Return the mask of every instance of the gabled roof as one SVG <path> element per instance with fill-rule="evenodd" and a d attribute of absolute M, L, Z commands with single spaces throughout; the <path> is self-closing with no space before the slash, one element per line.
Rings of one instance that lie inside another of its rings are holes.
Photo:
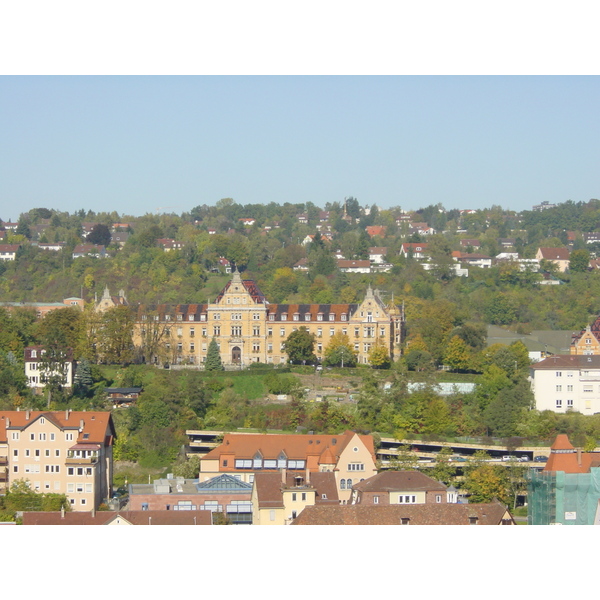
<path fill-rule="evenodd" d="M 300 491 L 315 490 L 316 495 L 315 503 L 325 505 L 331 504 L 338 505 L 339 499 L 334 472 L 319 472 L 311 473 L 307 481 L 302 476 L 291 472 L 275 471 L 271 472 L 256 472 L 254 480 L 257 501 L 260 509 L 269 508 L 283 508 L 283 490 Z M 302 482 L 298 485 L 298 477 L 302 477 Z"/>
<path fill-rule="evenodd" d="M 569 261 L 570 257 L 569 250 L 566 248 L 544 248 L 540 247 L 538 251 L 543 259 L 548 260 L 558 260 Z"/>
<path fill-rule="evenodd" d="M 321 505 L 307 506 L 293 522 L 292 525 L 401 525 L 403 519 L 409 519 L 407 524 L 420 525 L 469 525 L 473 519 L 479 525 L 515 524 L 506 506 L 497 501 L 486 504 L 432 504 L 398 505 L 349 505 L 327 506 Z"/>
<path fill-rule="evenodd" d="M 268 303 L 266 297 L 259 288 L 257 284 L 252 280 L 242 280 L 238 271 L 235 271 L 231 280 L 227 282 L 227 283 L 223 289 L 216 298 L 215 303 L 219 303 L 232 284 L 241 284 L 245 290 L 249 293 L 253 301 L 258 304 Z"/>
<path fill-rule="evenodd" d="M 362 492 L 383 492 L 387 493 L 397 491 L 447 491 L 445 485 L 417 471 L 384 471 L 353 485 L 353 489 Z"/>
<path fill-rule="evenodd" d="M 252 460 L 258 450 L 264 459 L 277 459 L 283 450 L 289 460 L 305 460 L 310 456 L 317 458 L 318 464 L 331 464 L 331 454 L 338 461 L 340 455 L 353 438 L 357 435 L 372 455 L 375 456 L 372 435 L 360 435 L 348 430 L 342 434 L 337 435 L 323 434 L 319 435 L 301 434 L 239 434 L 231 433 L 225 434 L 222 444 L 205 455 L 200 461 L 219 459 L 221 455 L 232 455 L 239 459 Z"/>
<path fill-rule="evenodd" d="M 252 491 L 252 484 L 244 482 L 226 473 L 196 484 L 197 491 L 209 491 L 213 492 L 218 491 L 230 493 L 239 491 L 248 492 Z"/>
<path fill-rule="evenodd" d="M 110 412 L 90 411 L 0 411 L 0 443 L 7 442 L 7 430 L 24 430 L 41 417 L 45 418 L 61 430 L 73 430 L 82 428 L 76 441 L 78 443 L 110 445 L 116 434 Z M 84 435 L 89 436 L 84 439 Z"/>

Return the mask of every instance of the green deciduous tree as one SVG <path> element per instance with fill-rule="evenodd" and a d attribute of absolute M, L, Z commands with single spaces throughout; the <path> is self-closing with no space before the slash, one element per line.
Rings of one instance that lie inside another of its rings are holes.
<path fill-rule="evenodd" d="M 306 327 L 302 326 L 296 331 L 293 331 L 284 342 L 284 351 L 287 353 L 289 361 L 294 364 L 313 364 L 317 362 L 317 358 L 314 354 L 315 336 L 309 332 Z"/>
<path fill-rule="evenodd" d="M 590 259 L 590 254 L 587 250 L 581 249 L 579 250 L 573 250 L 570 256 L 569 267 L 570 272 L 585 272 L 588 270 Z"/>

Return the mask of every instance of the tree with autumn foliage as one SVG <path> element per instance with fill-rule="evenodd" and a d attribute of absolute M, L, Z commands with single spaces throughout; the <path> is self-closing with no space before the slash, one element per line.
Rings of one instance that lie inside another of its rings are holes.
<path fill-rule="evenodd" d="M 448 345 L 444 354 L 444 363 L 454 371 L 460 371 L 464 372 L 473 368 L 472 357 L 468 346 L 464 340 L 457 335 L 453 336 Z"/>
<path fill-rule="evenodd" d="M 331 338 L 329 344 L 325 349 L 323 365 L 328 366 L 339 366 L 354 367 L 357 363 L 357 357 L 350 341 L 349 337 L 341 332 L 336 332 Z"/>
<path fill-rule="evenodd" d="M 390 367 L 391 361 L 387 346 L 380 340 L 379 340 L 369 349 L 368 356 L 369 363 L 373 368 L 380 369 L 386 369 Z"/>

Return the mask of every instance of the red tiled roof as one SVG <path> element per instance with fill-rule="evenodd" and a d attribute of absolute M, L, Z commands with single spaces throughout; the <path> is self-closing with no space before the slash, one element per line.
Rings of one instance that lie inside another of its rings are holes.
<path fill-rule="evenodd" d="M 24 430 L 40 417 L 44 417 L 62 430 L 67 429 L 71 430 L 80 428 L 83 421 L 83 430 L 78 434 L 77 443 L 98 444 L 112 444 L 112 440 L 115 436 L 115 430 L 110 412 L 80 411 L 0 411 L 0 443 L 7 443 L 7 428 Z M 82 437 L 86 434 L 89 434 L 87 438 Z"/>
<path fill-rule="evenodd" d="M 339 268 L 370 268 L 370 260 L 354 260 L 338 259 L 337 264 Z"/>
<path fill-rule="evenodd" d="M 63 515 L 59 512 L 23 512 L 23 525 L 108 525 L 119 517 L 134 525 L 212 525 L 212 513 L 208 511 L 166 511 L 99 511 L 94 514 L 90 512 L 67 512 Z"/>
<path fill-rule="evenodd" d="M 548 472 L 556 472 L 561 471 L 567 473 L 588 473 L 591 467 L 595 467 L 599 465 L 600 461 L 600 453 L 596 452 L 582 452 L 581 449 L 575 449 L 570 442 L 567 434 L 559 434 L 551 447 L 550 455 L 543 471 Z"/>
<path fill-rule="evenodd" d="M 369 505 L 307 506 L 297 518 L 293 521 L 292 525 L 401 525 L 402 519 L 409 519 L 409 524 L 418 525 L 471 525 L 471 518 L 475 518 L 478 525 L 488 525 L 515 524 L 506 506 L 498 502 L 493 502 L 486 504 L 432 504 L 398 505 Z M 502 523 L 505 518 L 509 519 L 507 523 Z"/>
<path fill-rule="evenodd" d="M 318 464 L 330 464 L 332 454 L 337 464 L 339 456 L 356 434 L 364 444 L 375 460 L 375 455 L 372 436 L 368 435 L 359 435 L 349 430 L 342 434 L 336 435 L 324 434 L 320 435 L 268 434 L 241 434 L 229 433 L 224 436 L 222 444 L 205 455 L 201 460 L 218 460 L 222 454 L 234 457 L 238 459 L 252 459 L 258 450 L 264 459 L 277 459 L 282 451 L 289 460 L 306 460 L 308 468 L 318 470 Z M 232 463 L 231 470 L 235 469 Z"/>
<path fill-rule="evenodd" d="M 541 248 L 540 246 L 539 250 L 543 259 L 548 260 L 564 260 L 568 261 L 570 257 L 569 250 L 566 248 Z"/>
<path fill-rule="evenodd" d="M 387 492 L 408 490 L 415 491 L 447 491 L 445 485 L 417 471 L 384 471 L 373 476 L 358 483 L 354 484 L 353 489 L 363 492 Z"/>

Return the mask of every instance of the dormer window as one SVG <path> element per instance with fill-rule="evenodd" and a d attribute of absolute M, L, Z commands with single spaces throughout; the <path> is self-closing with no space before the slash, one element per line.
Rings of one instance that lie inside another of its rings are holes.
<path fill-rule="evenodd" d="M 310 321 L 310 314 L 308 313 L 306 314 L 305 315 L 305 321 Z"/>
<path fill-rule="evenodd" d="M 330 313 L 329 316 L 329 321 L 335 321 L 335 315 L 334 313 Z"/>
<path fill-rule="evenodd" d="M 323 314 L 321 313 L 320 312 L 317 316 L 317 320 L 320 321 L 324 320 L 323 319 Z"/>

